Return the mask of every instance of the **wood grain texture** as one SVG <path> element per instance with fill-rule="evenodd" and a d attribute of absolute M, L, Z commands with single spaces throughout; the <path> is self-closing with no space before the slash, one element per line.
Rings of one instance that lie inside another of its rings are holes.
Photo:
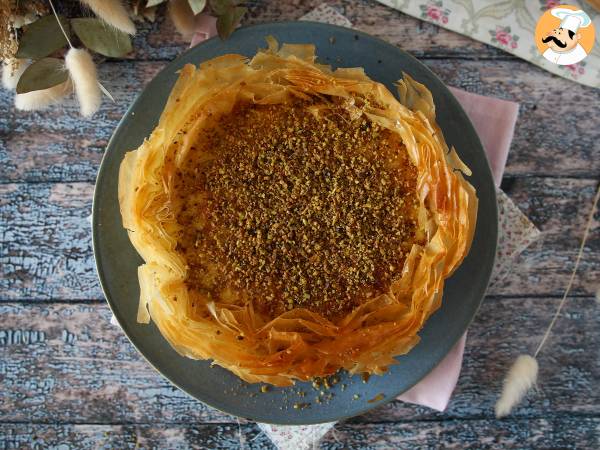
<path fill-rule="evenodd" d="M 132 54 L 125 60 L 105 60 L 100 65 L 100 77 L 118 103 L 105 102 L 93 120 L 82 120 L 74 100 L 42 113 L 22 113 L 12 109 L 12 94 L 0 89 L 0 380 L 0 448 L 130 448 L 275 449 L 255 425 L 204 406 L 170 385 L 141 358 L 118 327 L 109 324 L 110 313 L 100 290 L 94 268 L 89 218 L 95 176 L 106 144 L 127 107 L 153 76 L 188 46 L 161 12 L 156 23 L 139 25 Z M 540 360 L 540 389 L 529 395 L 508 420 L 494 420 L 493 407 L 504 372 L 518 354 L 534 350 L 568 280 L 600 172 L 600 131 L 597 121 L 600 91 L 561 79 L 497 49 L 405 15 L 371 0 L 326 0 L 361 30 L 399 46 L 420 58 L 448 84 L 472 92 L 520 102 L 520 114 L 503 184 L 503 189 L 543 232 L 543 241 L 519 257 L 509 276 L 491 290 L 469 331 L 463 369 L 457 389 L 445 414 L 396 401 L 336 426 L 336 432 L 328 434 L 320 448 L 334 449 L 451 448 L 600 448 L 600 308 L 593 297 L 600 277 L 600 214 L 596 217 L 572 295 Z M 297 19 L 320 4 L 323 0 L 250 0 L 245 24 Z"/>
<path fill-rule="evenodd" d="M 110 311 L 104 303 L 86 304 L 11 304 L 0 305 L 3 322 L 0 326 L 0 392 L 4 392 L 4 401 L 0 403 L 0 422 L 73 423 L 162 423 L 175 424 L 236 422 L 232 417 L 197 402 L 169 384 L 139 355 L 118 327 L 110 324 Z M 440 414 L 429 409 L 395 401 L 362 416 L 352 419 L 351 423 L 408 422 L 430 420 L 465 419 L 493 419 L 493 408 L 505 371 L 519 353 L 532 351 L 541 338 L 544 329 L 559 300 L 555 298 L 487 298 L 470 329 L 463 369 L 456 392 L 446 413 Z M 600 349 L 600 310 L 591 297 L 570 299 L 545 352 L 540 355 L 540 389 L 515 410 L 512 418 L 590 417 L 600 415 Z"/>
<path fill-rule="evenodd" d="M 5 225 L 0 232 L 0 300 L 74 300 L 103 298 L 96 276 L 91 245 L 90 217 L 93 188 L 91 183 L 37 183 L 33 184 L 0 184 L 0 218 Z M 516 178 L 506 185 L 509 195 L 515 199 L 517 204 L 544 233 L 543 240 L 524 253 L 506 279 L 488 292 L 493 295 L 560 295 L 565 287 L 574 263 L 585 219 L 597 185 L 593 180 L 575 179 L 537 178 Z M 600 274 L 600 230 L 595 227 L 588 241 L 586 254 L 575 282 L 573 294 L 594 294 Z"/>
<path fill-rule="evenodd" d="M 389 424 L 357 424 L 345 423 L 337 425 L 317 448 L 334 450 L 409 449 L 494 449 L 553 448 L 568 449 L 581 448 L 593 449 L 598 447 L 600 430 L 600 419 L 594 418 L 581 419 L 572 417 L 562 419 L 510 420 L 435 421 Z M 149 448 L 229 450 L 243 448 L 249 450 L 276 450 L 274 446 L 256 425 L 245 424 L 240 426 L 236 424 L 221 425 L 211 424 L 176 425 L 160 427 L 150 424 L 123 425 L 55 425 L 19 424 L 0 424 L 0 443 L 5 449 L 48 448 L 108 449 L 115 448 L 126 449 Z M 244 439 L 240 446 L 240 435 Z"/>
<path fill-rule="evenodd" d="M 596 125 L 595 111 L 600 103 L 600 90 L 595 90 L 563 80 L 521 61 L 423 60 L 449 85 L 460 87 L 468 91 L 515 101 L 521 104 L 520 113 L 506 171 L 507 176 L 534 175 L 597 177 L 600 173 L 600 129 Z M 4 90 L 0 91 L 0 109 L 7 112 L 0 115 L 0 180 L 16 182 L 64 181 L 94 181 L 105 146 L 126 109 L 148 81 L 164 66 L 165 62 L 107 62 L 100 67 L 101 79 L 117 100 L 116 104 L 106 100 L 94 120 L 84 120 L 79 115 L 77 106 L 72 99 L 55 109 L 37 113 L 19 112 L 9 108 L 12 94 Z"/>
<path fill-rule="evenodd" d="M 114 425 L 78 424 L 72 425 L 0 424 L 0 447 L 7 450 L 36 448 L 77 449 L 191 449 L 230 450 L 242 448 L 240 441 L 240 435 L 246 442 L 243 448 L 257 450 L 276 450 L 272 443 L 260 430 L 257 425 L 217 424 L 200 424 L 157 427 L 153 424 L 123 425 Z"/>
<path fill-rule="evenodd" d="M 94 266 L 91 238 L 91 225 L 90 221 L 93 185 L 89 183 L 68 184 L 10 184 L 0 185 L 0 221 L 3 225 L 0 231 L 0 298 L 44 299 L 73 298 L 79 299 L 102 298 Z"/>
<path fill-rule="evenodd" d="M 343 0 L 339 1 L 309 0 L 276 1 L 262 0 L 248 1 L 249 11 L 242 21 L 242 26 L 278 21 L 296 20 L 323 3 L 327 3 L 350 20 L 357 29 L 381 38 L 400 46 L 419 57 L 482 59 L 515 59 L 511 55 L 490 46 L 453 32 L 418 20 L 372 0 Z M 134 52 L 128 58 L 137 60 L 172 60 L 189 46 L 189 41 L 184 40 L 165 16 L 161 8 L 155 23 L 136 24 L 138 31 L 133 41 Z"/>

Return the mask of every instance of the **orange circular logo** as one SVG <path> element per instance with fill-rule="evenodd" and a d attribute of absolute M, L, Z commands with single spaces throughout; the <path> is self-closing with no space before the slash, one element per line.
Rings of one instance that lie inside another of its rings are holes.
<path fill-rule="evenodd" d="M 588 15 L 582 10 L 570 5 L 560 5 L 546 11 L 540 18 L 537 24 L 535 32 L 535 42 L 538 49 L 545 59 L 557 65 L 571 65 L 582 61 L 591 51 L 594 44 L 595 34 L 594 25 Z"/>

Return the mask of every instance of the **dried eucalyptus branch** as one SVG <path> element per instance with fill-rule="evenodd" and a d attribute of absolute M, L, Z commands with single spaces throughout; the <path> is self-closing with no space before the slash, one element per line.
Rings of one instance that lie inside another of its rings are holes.
<path fill-rule="evenodd" d="M 130 17 L 128 7 L 134 16 L 153 20 L 158 6 L 168 0 L 135 0 L 131 3 L 120 0 L 79 0 L 80 4 L 92 10 L 98 17 L 63 17 L 58 14 L 52 0 L 33 0 L 26 2 L 0 1 L 0 58 L 4 63 L 2 69 L 2 84 L 6 89 L 16 89 L 15 106 L 20 109 L 40 109 L 59 100 L 74 87 L 84 116 L 88 116 L 98 109 L 102 91 L 112 100 L 111 94 L 97 81 L 97 71 L 89 51 L 108 57 L 120 58 L 133 50 L 130 35 L 135 33 L 135 26 Z M 168 2 L 169 15 L 178 31 L 188 39 L 192 38 L 197 28 L 205 28 L 207 13 L 199 14 L 208 9 L 215 17 L 218 34 L 225 39 L 235 30 L 247 9 L 237 0 L 172 0 Z M 67 45 L 69 49 L 65 57 L 69 60 L 66 68 L 61 55 Z M 71 77 L 70 89 L 65 89 L 65 82 Z"/>

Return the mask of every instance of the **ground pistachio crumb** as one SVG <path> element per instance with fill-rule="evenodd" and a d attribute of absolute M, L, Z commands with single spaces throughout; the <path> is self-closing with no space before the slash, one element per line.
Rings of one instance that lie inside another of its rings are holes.
<path fill-rule="evenodd" d="M 363 117 L 351 117 L 342 106 L 301 103 L 295 104 L 239 107 L 202 133 L 174 178 L 174 188 L 180 205 L 176 218 L 182 229 L 176 249 L 184 255 L 189 268 L 186 283 L 191 290 L 213 298 L 223 298 L 225 287 L 247 294 L 257 309 L 274 316 L 295 308 L 306 308 L 331 319 L 346 314 L 361 303 L 383 292 L 400 276 L 404 261 L 415 239 L 416 219 L 416 171 L 399 136 Z M 309 107 L 323 110 L 319 118 L 309 111 Z M 228 302 L 237 298 L 231 293 Z"/>

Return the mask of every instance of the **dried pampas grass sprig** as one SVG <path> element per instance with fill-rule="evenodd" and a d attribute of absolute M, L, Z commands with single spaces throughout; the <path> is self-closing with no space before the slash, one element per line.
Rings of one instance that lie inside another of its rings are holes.
<path fill-rule="evenodd" d="M 509 414 L 512 408 L 521 401 L 524 396 L 536 383 L 538 371 L 538 364 L 535 358 L 528 355 L 520 355 L 511 367 L 505 378 L 503 390 L 500 398 L 495 405 L 495 411 L 497 419 L 503 417 Z"/>
<path fill-rule="evenodd" d="M 96 68 L 91 56 L 86 50 L 82 49 L 71 48 L 67 53 L 65 57 L 65 64 L 72 80 L 79 103 L 81 114 L 85 117 L 89 117 L 95 113 L 99 108 L 101 101 L 101 92 L 97 76 Z"/>
<path fill-rule="evenodd" d="M 189 5 L 187 0 L 171 0 L 168 4 L 168 12 L 173 23 L 178 32 L 186 39 L 190 39 L 194 33 L 195 29 L 195 17 L 191 8 Z"/>
<path fill-rule="evenodd" d="M 97 16 L 108 24 L 130 35 L 134 35 L 136 31 L 135 26 L 127 11 L 120 0 L 79 0 L 85 5 L 89 7 Z"/>
<path fill-rule="evenodd" d="M 2 69 L 2 84 L 5 89 L 12 90 L 16 89 L 17 84 L 21 75 L 30 64 L 27 60 L 23 59 L 12 58 L 9 60 L 4 62 Z"/>
<path fill-rule="evenodd" d="M 511 367 L 505 378 L 501 396 L 497 402 L 495 407 L 496 417 L 500 418 L 508 415 L 511 411 L 522 399 L 525 395 L 536 383 L 538 371 L 538 364 L 536 359 L 546 342 L 565 304 L 574 281 L 592 225 L 594 214 L 600 198 L 600 185 L 599 183 L 585 227 L 575 264 L 563 296 L 555 313 L 542 339 L 535 352 L 533 357 L 528 355 L 520 355 Z"/>
<path fill-rule="evenodd" d="M 64 82 L 47 89 L 33 91 L 21 94 L 17 94 L 15 97 L 15 107 L 20 110 L 28 111 L 44 109 L 63 100 L 72 90 L 72 84 L 70 80 Z"/>
<path fill-rule="evenodd" d="M 98 80 L 96 67 L 90 54 L 84 49 L 78 49 L 74 48 L 59 19 L 53 4 L 52 0 L 48 0 L 58 23 L 70 47 L 65 57 L 65 66 L 68 71 L 80 105 L 80 112 L 85 117 L 90 117 L 99 109 L 101 101 L 101 86 Z"/>

